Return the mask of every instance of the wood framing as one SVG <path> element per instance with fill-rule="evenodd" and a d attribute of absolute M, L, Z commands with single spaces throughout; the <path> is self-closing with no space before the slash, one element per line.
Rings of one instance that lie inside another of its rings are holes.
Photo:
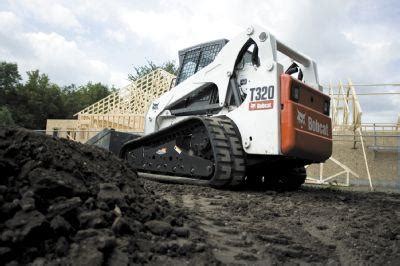
<path fill-rule="evenodd" d="M 120 90 L 87 107 L 74 115 L 78 116 L 83 115 L 94 115 L 117 114 L 126 114 L 145 115 L 149 102 L 158 97 L 170 89 L 173 80 L 175 76 L 161 69 L 156 69 L 156 70 L 146 75 Z"/>
<path fill-rule="evenodd" d="M 331 98 L 331 110 L 332 126 L 334 131 L 351 131 L 355 134 L 356 130 L 361 127 L 361 123 L 362 111 L 361 106 L 359 102 L 355 88 L 351 80 L 348 78 L 348 84 L 344 86 L 341 80 L 336 88 L 330 84 L 329 87 L 329 94 Z"/>
<path fill-rule="evenodd" d="M 324 177 L 323 174 L 324 164 L 326 163 L 320 163 L 319 166 L 319 175 L 316 179 L 316 177 L 307 177 L 307 183 L 322 184 L 327 184 L 336 177 L 340 176 L 344 174 L 346 175 L 345 183 L 341 184 L 342 183 L 338 183 L 339 185 L 348 186 L 350 185 L 350 175 L 354 176 L 355 178 L 359 178 L 359 175 L 350 169 L 349 167 L 335 159 L 334 157 L 331 157 L 327 160 L 331 161 L 339 167 L 342 169 L 338 172 L 327 177 Z"/>
<path fill-rule="evenodd" d="M 146 75 L 118 91 L 113 93 L 97 102 L 87 107 L 75 114 L 78 119 L 69 121 L 74 121 L 68 129 L 70 136 L 69 138 L 81 142 L 85 142 L 97 133 L 105 128 L 112 128 L 119 131 L 141 133 L 144 131 L 144 118 L 150 102 L 170 89 L 175 76 L 161 69 L 156 70 Z M 53 134 L 54 129 L 64 137 L 65 120 L 51 121 L 46 130 L 48 134 Z"/>

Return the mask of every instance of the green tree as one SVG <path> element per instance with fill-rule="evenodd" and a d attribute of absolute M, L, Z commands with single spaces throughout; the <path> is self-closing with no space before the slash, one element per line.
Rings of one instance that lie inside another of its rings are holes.
<path fill-rule="evenodd" d="M 15 120 L 16 123 L 24 127 L 32 129 L 45 129 L 47 119 L 63 118 L 64 114 L 63 104 L 61 95 L 61 91 L 58 85 L 51 83 L 47 75 L 45 74 L 40 74 L 39 70 L 27 71 L 28 79 L 24 85 L 18 87 L 17 93 L 19 102 L 15 107 L 13 113 L 16 115 Z"/>
<path fill-rule="evenodd" d="M 45 129 L 47 119 L 59 119 L 72 118 L 74 114 L 86 107 L 107 96 L 116 90 L 99 83 L 94 83 L 90 82 L 85 85 L 78 87 L 72 84 L 61 89 L 57 84 L 52 83 L 47 75 L 41 73 L 37 70 L 27 72 L 28 79 L 23 85 L 21 82 L 21 77 L 18 71 L 18 66 L 14 63 L 0 62 L 0 124 L 10 124 L 14 123 L 20 126 L 32 129 Z"/>
<path fill-rule="evenodd" d="M 107 96 L 113 91 L 116 91 L 113 89 L 110 90 L 107 86 L 100 83 L 92 83 L 90 82 L 85 85 L 79 87 L 78 94 L 80 97 L 80 102 L 83 106 L 87 106 Z"/>
<path fill-rule="evenodd" d="M 3 105 L 7 103 L 8 99 L 14 95 L 17 87 L 20 83 L 21 77 L 18 71 L 18 67 L 16 63 L 9 63 L 2 61 L 4 62 L 0 62 L 0 105 Z"/>
<path fill-rule="evenodd" d="M 66 118 L 72 118 L 74 114 L 109 95 L 110 94 L 116 91 L 114 87 L 110 88 L 104 84 L 88 82 L 87 84 L 82 86 L 76 87 L 76 85 L 72 84 L 63 88 L 63 96 L 64 108 L 66 111 Z"/>
<path fill-rule="evenodd" d="M 160 65 L 155 64 L 152 60 L 147 60 L 147 64 L 142 66 L 134 67 L 134 73 L 132 74 L 128 74 L 128 79 L 132 81 L 135 81 L 140 78 L 159 68 L 163 69 L 168 72 L 175 75 L 177 74 L 177 66 L 176 66 L 174 61 L 167 61 Z"/>
<path fill-rule="evenodd" d="M 0 126 L 9 126 L 14 125 L 14 121 L 13 121 L 11 113 L 6 106 L 0 106 Z"/>

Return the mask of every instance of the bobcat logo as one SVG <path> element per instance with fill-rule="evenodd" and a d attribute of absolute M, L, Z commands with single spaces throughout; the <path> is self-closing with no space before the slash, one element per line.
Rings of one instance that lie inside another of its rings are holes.
<path fill-rule="evenodd" d="M 306 124 L 305 117 L 306 113 L 304 113 L 300 112 L 297 108 L 297 120 L 298 124 L 302 127 Z"/>

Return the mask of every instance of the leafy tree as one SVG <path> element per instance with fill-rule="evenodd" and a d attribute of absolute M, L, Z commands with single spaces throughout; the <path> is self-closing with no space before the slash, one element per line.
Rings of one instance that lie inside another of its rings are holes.
<path fill-rule="evenodd" d="M 152 60 L 147 60 L 147 65 L 140 66 L 138 67 L 134 67 L 134 73 L 132 74 L 128 74 L 128 79 L 132 81 L 135 81 L 140 78 L 159 68 L 163 69 L 168 72 L 175 75 L 177 74 L 177 66 L 176 66 L 174 61 L 167 61 L 160 65 L 155 64 Z"/>
<path fill-rule="evenodd" d="M 110 91 L 115 91 L 114 87 L 111 90 L 106 86 L 100 83 L 92 83 L 90 82 L 85 85 L 79 87 L 78 94 L 80 97 L 80 103 L 84 105 L 85 106 L 89 105 L 107 96 L 112 92 Z"/>
<path fill-rule="evenodd" d="M 107 96 L 113 92 L 115 92 L 115 88 L 110 88 L 100 83 L 96 83 L 88 82 L 87 84 L 82 86 L 76 87 L 76 85 L 72 84 L 63 88 L 62 92 L 63 94 L 64 109 L 66 110 L 66 118 L 72 118 L 74 114 L 78 112 L 88 106 L 98 101 Z"/>
<path fill-rule="evenodd" d="M 46 122 L 47 119 L 58 118 L 62 118 L 64 113 L 61 91 L 58 85 L 51 83 L 47 75 L 45 74 L 40 74 L 39 70 L 27 72 L 28 78 L 27 82 L 22 86 L 17 87 L 18 102 L 14 111 L 16 115 L 15 122 L 25 127 L 33 129 L 40 129 L 45 128 Z"/>
<path fill-rule="evenodd" d="M 6 106 L 0 106 L 0 126 L 9 126 L 14 125 L 14 121 L 13 121 L 11 113 Z"/>
<path fill-rule="evenodd" d="M 10 125 L 14 123 L 20 126 L 32 129 L 45 129 L 47 119 L 59 119 L 72 118 L 75 113 L 114 92 L 115 88 L 110 88 L 100 83 L 94 83 L 90 82 L 85 85 L 77 87 L 73 84 L 62 88 L 51 82 L 47 75 L 41 73 L 37 70 L 27 72 L 28 79 L 25 83 L 21 83 L 21 77 L 18 71 L 18 66 L 14 63 L 0 62 L 0 125 Z"/>
<path fill-rule="evenodd" d="M 21 78 L 21 77 L 18 71 L 18 67 L 16 63 L 14 63 L 0 62 L 0 105 L 6 104 L 7 100 L 10 95 L 15 93 L 15 89 L 20 82 Z"/>

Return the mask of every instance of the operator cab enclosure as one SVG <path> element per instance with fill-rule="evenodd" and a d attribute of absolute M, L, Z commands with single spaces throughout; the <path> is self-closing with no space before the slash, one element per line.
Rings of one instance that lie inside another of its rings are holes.
<path fill-rule="evenodd" d="M 204 43 L 203 43 L 183 49 L 178 52 L 179 56 L 179 67 L 177 76 L 176 81 L 176 86 L 180 83 L 196 73 L 203 68 L 213 62 L 215 58 L 220 51 L 225 45 L 229 41 L 226 39 L 221 39 Z"/>

